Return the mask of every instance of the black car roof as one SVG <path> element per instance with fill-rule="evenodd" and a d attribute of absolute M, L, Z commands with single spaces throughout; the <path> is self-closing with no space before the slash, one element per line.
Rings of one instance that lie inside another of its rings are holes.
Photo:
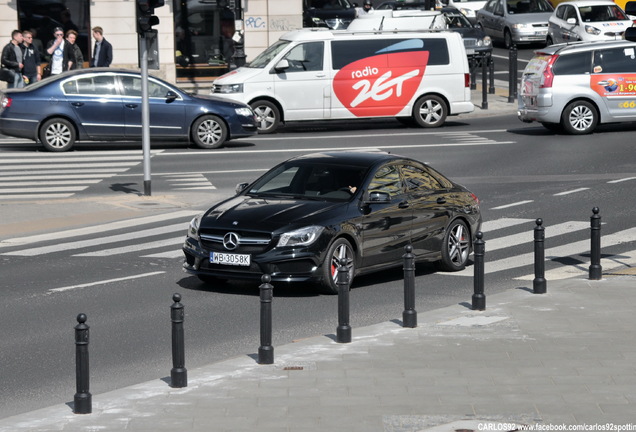
<path fill-rule="evenodd" d="M 330 152 L 325 152 L 308 154 L 295 157 L 288 161 L 301 161 L 309 163 L 322 163 L 327 162 L 335 164 L 371 166 L 383 162 L 402 159 L 408 159 L 401 156 L 382 151 L 334 151 Z"/>

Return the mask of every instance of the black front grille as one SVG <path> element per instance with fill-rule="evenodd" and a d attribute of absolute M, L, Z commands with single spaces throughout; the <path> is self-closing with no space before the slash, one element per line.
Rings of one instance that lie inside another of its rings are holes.
<path fill-rule="evenodd" d="M 214 251 L 235 253 L 250 254 L 261 253 L 268 249 L 271 242 L 271 235 L 268 233 L 245 231 L 235 231 L 207 230 L 204 232 L 200 232 L 201 243 L 207 250 Z M 233 239 L 229 239 L 237 247 L 231 248 L 224 247 L 224 239 L 228 240 L 229 233 L 236 235 Z"/>

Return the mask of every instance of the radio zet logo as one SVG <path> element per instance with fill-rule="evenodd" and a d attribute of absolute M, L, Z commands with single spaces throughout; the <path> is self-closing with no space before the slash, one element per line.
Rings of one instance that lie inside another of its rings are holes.
<path fill-rule="evenodd" d="M 334 77 L 333 86 L 334 92 L 339 101 L 355 116 L 392 116 L 398 114 L 410 101 L 419 87 L 424 75 L 429 56 L 429 51 L 411 51 L 407 52 L 383 54 L 362 59 L 349 64 L 342 68 Z"/>

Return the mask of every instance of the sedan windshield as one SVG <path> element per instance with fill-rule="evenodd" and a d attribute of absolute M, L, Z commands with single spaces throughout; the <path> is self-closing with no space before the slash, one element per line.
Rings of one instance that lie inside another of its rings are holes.
<path fill-rule="evenodd" d="M 363 177 L 366 171 L 366 167 L 343 165 L 315 164 L 303 164 L 291 163 L 282 165 L 268 173 L 256 182 L 247 192 L 250 196 L 259 197 L 275 197 L 305 199 L 330 199 L 344 201 L 350 199 L 356 191 L 360 188 Z"/>
<path fill-rule="evenodd" d="M 582 21 L 587 22 L 598 22 L 620 20 L 627 20 L 628 18 L 618 6 L 614 5 L 594 5 L 592 6 L 583 6 L 579 7 Z"/>
<path fill-rule="evenodd" d="M 544 0 L 507 0 L 507 5 L 508 13 L 513 14 L 537 13 L 548 12 L 552 12 L 553 10 L 552 6 L 548 2 Z"/>

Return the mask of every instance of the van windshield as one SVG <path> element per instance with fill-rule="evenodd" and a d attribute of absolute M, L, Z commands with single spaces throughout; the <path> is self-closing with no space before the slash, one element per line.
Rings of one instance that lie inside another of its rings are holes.
<path fill-rule="evenodd" d="M 249 63 L 248 67 L 253 68 L 263 68 L 267 66 L 272 60 L 276 56 L 292 42 L 284 40 L 279 40 L 264 51 L 256 57 L 253 61 Z"/>

